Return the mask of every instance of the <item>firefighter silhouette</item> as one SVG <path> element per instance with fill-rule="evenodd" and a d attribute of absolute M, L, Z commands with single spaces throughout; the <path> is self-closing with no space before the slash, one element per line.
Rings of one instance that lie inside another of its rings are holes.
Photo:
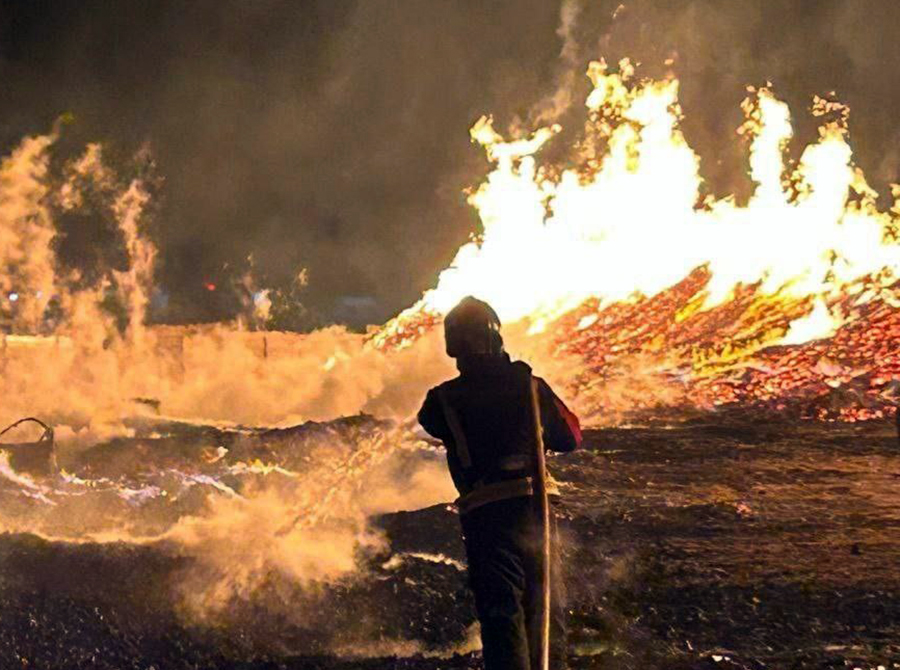
<path fill-rule="evenodd" d="M 445 317 L 446 354 L 456 359 L 459 376 L 430 390 L 417 417 L 425 430 L 445 444 L 450 473 L 461 497 L 457 500 L 468 561 L 469 578 L 480 624 L 486 670 L 541 668 L 540 632 L 543 620 L 541 582 L 544 557 L 550 555 L 549 667 L 564 668 L 566 643 L 564 593 L 555 528 L 551 521 L 553 542 L 545 549 L 542 516 L 536 512 L 533 472 L 537 452 L 534 405 L 538 406 L 544 446 L 552 451 L 569 452 L 581 445 L 579 421 L 542 379 L 533 376 L 528 364 L 512 361 L 505 351 L 498 316 L 487 303 L 467 296 Z M 552 482 L 547 492 L 558 495 Z"/>

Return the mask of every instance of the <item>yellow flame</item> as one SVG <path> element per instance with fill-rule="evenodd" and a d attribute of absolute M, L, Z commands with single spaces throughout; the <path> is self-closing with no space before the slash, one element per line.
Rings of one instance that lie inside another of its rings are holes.
<path fill-rule="evenodd" d="M 853 164 L 844 126 L 834 121 L 823 124 L 818 141 L 806 147 L 793 170 L 785 162 L 785 150 L 792 133 L 789 108 L 766 88 L 753 90 L 743 106 L 747 119 L 738 132 L 750 137 L 749 174 L 756 187 L 743 207 L 732 198 L 702 198 L 699 160 L 679 129 L 678 80 L 632 82 L 634 68 L 624 60 L 615 74 L 603 62 L 591 63 L 587 73 L 594 87 L 586 102 L 590 117 L 586 133 L 595 139 L 581 147 L 584 165 L 557 173 L 541 168 L 537 154 L 559 131 L 559 126 L 539 129 L 528 139 L 505 142 L 485 116 L 472 129 L 472 138 L 483 146 L 495 168 L 469 200 L 480 215 L 484 235 L 460 248 L 450 268 L 441 273 L 436 287 L 408 312 L 427 311 L 443 314 L 465 295 L 474 294 L 491 302 L 505 321 L 544 322 L 594 296 L 606 304 L 639 295 L 651 296 L 683 279 L 695 268 L 706 265 L 713 275 L 702 308 L 709 308 L 727 299 L 738 284 L 760 283 L 763 294 L 805 298 L 818 296 L 814 312 L 790 334 L 791 342 L 833 334 L 837 321 L 825 308 L 825 298 L 867 275 L 895 276 L 900 268 L 900 247 L 886 235 L 893 225 L 891 214 L 877 211 L 874 192 Z M 816 98 L 817 115 L 838 111 L 846 122 L 846 107 Z"/>

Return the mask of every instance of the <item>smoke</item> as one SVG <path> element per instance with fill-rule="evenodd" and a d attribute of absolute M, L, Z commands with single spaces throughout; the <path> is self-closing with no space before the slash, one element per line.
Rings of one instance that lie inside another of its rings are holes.
<path fill-rule="evenodd" d="M 261 586 L 275 578 L 302 588 L 360 576 L 359 567 L 361 557 L 388 549 L 383 537 L 369 526 L 369 519 L 376 514 L 421 508 L 444 502 L 453 497 L 453 488 L 443 463 L 417 456 L 421 447 L 412 436 L 402 430 L 380 430 L 356 435 L 349 441 L 331 439 L 321 442 L 309 454 L 310 466 L 295 476 L 264 477 L 261 490 L 247 490 L 239 497 L 210 497 L 206 514 L 181 521 L 166 534 L 166 540 L 176 543 L 179 552 L 195 559 L 179 586 L 183 604 L 191 614 L 205 618 L 227 616 L 228 607 L 236 601 L 249 601 Z M 289 611 L 294 604 L 287 597 L 282 603 L 270 603 Z"/>
<path fill-rule="evenodd" d="M 578 88 L 577 84 L 583 65 L 581 58 L 581 49 L 576 36 L 577 22 L 582 10 L 581 0 L 561 0 L 559 14 L 559 25 L 555 33 L 563 43 L 560 52 L 556 87 L 554 92 L 542 99 L 531 108 L 527 124 L 516 119 L 513 123 L 513 132 L 517 135 L 525 135 L 535 127 L 551 125 L 560 119 L 571 107 L 577 98 Z"/>
<path fill-rule="evenodd" d="M 884 158 L 897 150 L 896 124 L 890 112 L 899 102 L 894 72 L 885 72 L 884 63 L 897 63 L 900 53 L 895 40 L 890 39 L 888 26 L 900 19 L 900 6 L 883 0 L 848 3 L 832 0 L 817 3 L 775 2 L 718 3 L 707 0 L 687 0 L 663 4 L 642 0 L 626 2 L 594 48 L 611 63 L 625 56 L 642 64 L 641 73 L 658 78 L 671 69 L 681 81 L 680 97 L 685 113 L 684 129 L 688 142 L 699 150 L 710 189 L 720 195 L 732 192 L 747 194 L 750 187 L 745 178 L 741 148 L 733 143 L 733 132 L 740 122 L 736 104 L 744 97 L 744 86 L 773 83 L 775 93 L 796 111 L 794 148 L 803 146 L 816 136 L 816 126 L 799 110 L 809 109 L 813 94 L 826 95 L 832 91 L 850 107 L 855 159 L 883 194 L 897 175 L 897 164 L 884 164 Z"/>
<path fill-rule="evenodd" d="M 857 160 L 880 187 L 896 179 L 897 68 L 885 67 L 900 56 L 891 31 L 900 10 L 890 1 L 798 3 L 785 0 L 726 3 L 699 0 L 664 3 L 646 1 L 453 3 L 321 2 L 199 2 L 187 12 L 181 3 L 159 0 L 135 12 L 115 12 L 101 2 L 61 2 L 48 14 L 19 2 L 2 12 L 0 50 L 2 140 L 8 145 L 48 127 L 60 112 L 73 111 L 72 140 L 107 141 L 128 152 L 149 141 L 168 180 L 159 225 L 161 256 L 158 281 L 170 294 L 169 320 L 215 319 L 231 308 L 213 303 L 202 283 L 221 279 L 253 254 L 271 286 L 289 285 L 299 267 L 310 268 L 310 306 L 330 316 L 340 296 L 375 296 L 378 322 L 410 304 L 445 266 L 473 226 L 460 193 L 485 173 L 481 152 L 471 147 L 465 130 L 484 112 L 494 113 L 499 129 L 530 117 L 532 102 L 561 95 L 548 114 L 581 112 L 584 63 L 602 56 L 611 64 L 630 56 L 649 77 L 673 69 L 681 80 L 687 139 L 701 154 L 710 188 L 719 193 L 747 190 L 742 151 L 732 142 L 746 85 L 770 81 L 795 111 L 808 106 L 811 94 L 833 91 L 851 106 Z M 814 127 L 799 128 L 797 142 L 805 142 Z"/>
<path fill-rule="evenodd" d="M 414 411 L 424 389 L 451 371 L 434 334 L 399 352 L 375 346 L 367 337 L 336 326 L 300 336 L 247 332 L 229 325 L 188 328 L 144 327 L 152 287 L 164 281 L 180 251 L 165 231 L 171 211 L 159 213 L 159 245 L 149 243 L 147 208 L 154 204 L 152 180 L 117 176 L 99 145 L 91 142 L 54 174 L 50 153 L 76 153 L 55 133 L 23 141 L 3 163 L 4 234 L 3 289 L 17 295 L 11 329 L 55 334 L 52 345 L 5 339 L 3 390 L 12 398 L 0 419 L 36 412 L 53 417 L 73 443 L 83 444 L 125 428 L 121 418 L 147 409 L 134 400 L 150 400 L 161 414 L 247 424 L 281 425 L 366 411 L 404 418 Z M 605 55 L 609 63 L 628 54 L 643 62 L 642 75 L 674 68 L 682 78 L 680 97 L 688 140 L 695 120 L 707 131 L 708 108 L 718 108 L 728 87 L 696 87 L 701 68 L 714 67 L 741 84 L 737 93 L 764 68 L 776 85 L 801 66 L 795 39 L 765 42 L 764 31 L 776 15 L 795 19 L 799 32 L 819 30 L 836 15 L 851 33 L 868 23 L 828 2 L 816 11 L 749 3 L 727 10 L 700 0 L 659 8 L 636 2 L 624 5 L 567 0 L 554 7 L 515 12 L 516 21 L 498 34 L 491 23 L 503 10 L 440 9 L 436 18 L 365 3 L 338 11 L 317 7 L 303 17 L 336 28 L 326 43 L 311 41 L 309 57 L 319 65 L 309 76 L 322 85 L 315 102 L 284 101 L 278 123 L 269 123 L 264 110 L 254 117 L 260 121 L 234 142 L 271 147 L 276 137 L 305 157 L 308 142 L 321 142 L 337 154 L 365 131 L 368 168 L 347 173 L 378 181 L 397 165 L 427 166 L 432 154 L 420 151 L 407 157 L 397 138 L 412 142 L 442 136 L 424 100 L 439 87 L 446 98 L 465 98 L 470 86 L 487 83 L 478 113 L 492 108 L 514 125 L 522 117 L 510 109 L 511 101 L 540 100 L 525 116 L 529 123 L 584 114 L 573 79 L 589 56 Z M 403 248 L 400 240 L 382 238 L 385 228 L 419 241 L 422 231 L 376 224 L 366 234 L 344 239 L 341 219 L 318 227 L 309 247 L 328 268 L 357 279 L 388 256 L 393 269 L 403 268 L 403 260 L 383 250 Z M 258 39 L 288 7 L 275 1 L 250 11 L 226 5 L 205 19 L 240 47 L 260 46 L 263 66 L 295 48 L 279 30 L 262 43 Z M 516 33 L 542 35 L 541 76 L 526 86 L 516 86 L 539 51 L 534 45 L 513 54 L 513 63 L 493 69 L 488 58 L 474 75 L 463 68 L 472 57 L 462 43 L 476 42 L 491 53 Z M 380 90 L 359 75 L 388 69 L 393 63 L 397 88 L 412 91 L 428 73 L 427 86 L 403 109 L 371 109 Z M 308 123 L 289 128 L 287 110 L 314 124 L 345 106 L 368 111 L 360 128 L 341 127 L 309 138 Z M 177 71 L 205 91 L 222 82 L 225 64 L 215 49 L 199 63 L 182 64 Z M 274 286 L 289 264 L 292 287 L 300 265 L 262 252 L 253 256 L 255 286 Z M 375 199 L 341 191 L 342 207 L 376 222 L 391 190 L 372 189 Z M 200 245 L 226 240 L 228 231 L 205 231 L 202 214 L 177 229 Z M 871 54 L 842 35 L 820 37 L 841 46 L 855 71 L 865 68 Z M 185 187 L 204 197 L 207 191 L 176 165 L 167 182 L 169 200 Z M 260 87 L 284 93 L 304 82 L 286 81 L 262 66 Z M 334 298 L 328 280 L 311 267 L 311 301 Z M 267 228 L 280 251 L 309 232 L 305 225 L 289 233 Z M 700 35 L 721 35 L 731 46 L 726 59 L 713 60 L 709 41 Z M 409 275 L 395 283 L 413 296 L 430 283 Z M 253 309 L 271 315 L 275 291 L 260 294 Z M 362 246 L 371 263 L 358 273 L 352 262 Z M 723 173 L 704 164 L 702 173 L 713 178 L 701 188 L 713 188 Z M 403 39 L 382 48 L 382 33 L 401 29 Z M 276 156 L 266 171 L 267 183 L 281 180 Z M 456 77 L 440 77 L 447 67 L 438 58 L 461 64 Z M 155 142 L 167 166 L 172 167 L 171 145 Z M 418 184 L 404 191 L 402 201 L 418 198 L 423 188 Z M 425 48 L 439 25 L 442 31 L 435 51 Z M 732 153 L 735 121 L 722 136 Z M 233 103 L 241 110 L 246 102 L 238 87 Z M 223 130 L 216 119 L 200 132 Z M 261 213 L 269 208 L 254 195 L 251 199 Z M 737 146 L 743 183 L 745 153 Z M 457 216 L 465 210 L 455 186 Z M 200 151 L 194 160 L 210 160 L 213 154 Z M 46 316 L 53 300 L 57 323 Z M 738 105 L 729 104 L 729 114 L 740 114 Z M 169 102 L 170 90 L 162 89 L 160 98 Z M 83 244 L 98 235 L 103 244 Z M 219 143 L 216 164 L 224 164 Z M 198 18 L 185 14 L 186 26 Z"/>
<path fill-rule="evenodd" d="M 29 532 L 57 542 L 123 543 L 152 545 L 182 560 L 170 583 L 173 607 L 191 622 L 228 625 L 239 619 L 246 607 L 263 602 L 270 612 L 280 612 L 281 620 L 329 628 L 328 615 L 313 605 L 323 585 L 351 582 L 364 577 L 368 557 L 389 555 L 385 538 L 368 523 L 375 514 L 422 508 L 449 500 L 455 495 L 442 457 L 403 427 L 365 420 L 319 431 L 315 427 L 276 434 L 233 435 L 223 447 L 191 456 L 186 451 L 203 445 L 181 436 L 176 452 L 159 437 L 149 444 L 162 461 L 147 461 L 147 448 L 139 437 L 119 442 L 117 459 L 110 458 L 110 447 L 99 447 L 63 461 L 66 467 L 79 469 L 80 477 L 63 468 L 58 475 L 38 478 L 13 470 L 6 452 L 0 449 L 0 489 L 7 503 L 0 517 L 0 529 L 7 532 Z M 248 454 L 270 453 L 273 461 L 247 460 Z"/>

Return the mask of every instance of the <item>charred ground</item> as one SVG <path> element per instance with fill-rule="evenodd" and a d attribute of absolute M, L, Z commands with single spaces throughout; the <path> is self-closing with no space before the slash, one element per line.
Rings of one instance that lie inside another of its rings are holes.
<path fill-rule="evenodd" d="M 565 530 L 572 615 L 572 665 L 579 668 L 810 667 L 873 667 L 900 663 L 900 591 L 895 572 L 900 556 L 900 454 L 893 426 L 884 421 L 852 425 L 784 421 L 747 412 L 700 417 L 684 422 L 589 431 L 584 451 L 554 458 L 550 467 L 565 486 Z M 480 668 L 478 654 L 459 654 L 474 616 L 464 579 L 463 555 L 454 512 L 444 505 L 376 519 L 391 548 L 360 556 L 364 571 L 338 584 L 301 590 L 274 576 L 252 598 L 236 599 L 222 621 L 188 623 L 172 597 L 173 585 L 189 560 L 164 544 L 63 544 L 24 534 L 0 535 L 0 666 L 43 668 Z M 160 439 L 156 447 L 179 459 L 193 437 Z M 127 446 L 105 446 L 110 453 Z"/>

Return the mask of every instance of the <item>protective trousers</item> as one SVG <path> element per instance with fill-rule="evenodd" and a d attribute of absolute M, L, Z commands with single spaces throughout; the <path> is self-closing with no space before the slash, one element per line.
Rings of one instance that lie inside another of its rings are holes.
<path fill-rule="evenodd" d="M 519 497 L 485 505 L 461 517 L 469 570 L 469 577 L 481 630 L 485 670 L 539 670 L 541 556 L 542 552 L 540 521 L 530 497 Z M 556 530 L 554 521 L 551 566 L 551 631 L 550 666 L 552 670 L 565 669 L 566 636 L 565 593 L 557 547 Z"/>

